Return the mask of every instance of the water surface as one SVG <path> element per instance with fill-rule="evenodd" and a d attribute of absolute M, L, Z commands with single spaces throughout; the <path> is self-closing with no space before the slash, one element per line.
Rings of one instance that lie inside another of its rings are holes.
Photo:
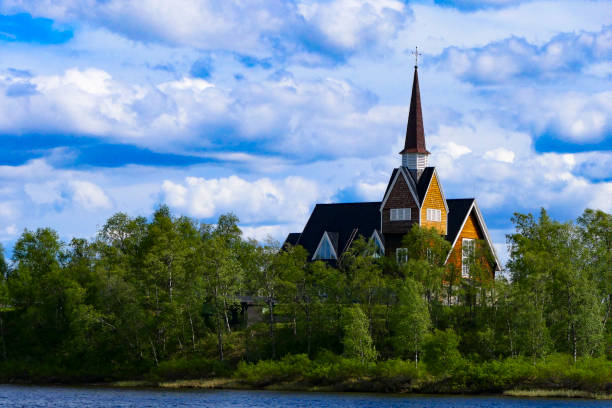
<path fill-rule="evenodd" d="M 329 408 L 344 407 L 383 408 L 509 408 L 526 407 L 530 408 L 575 407 L 612 407 L 612 402 L 588 400 L 538 399 L 526 399 L 495 397 L 417 396 L 401 395 L 334 393 L 310 393 L 290 392 L 217 390 L 211 391 L 181 391 L 147 390 L 75 387 L 45 387 L 0 385 L 0 407 L 20 408 L 25 407 L 41 408 L 58 407 L 92 408 L 103 407 L 156 407 L 165 408 L 174 407 L 257 408 L 322 407 Z"/>

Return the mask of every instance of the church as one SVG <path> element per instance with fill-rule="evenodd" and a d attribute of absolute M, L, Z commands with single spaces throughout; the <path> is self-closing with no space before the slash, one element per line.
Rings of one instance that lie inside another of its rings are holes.
<path fill-rule="evenodd" d="M 320 260 L 335 264 L 359 235 L 374 241 L 380 253 L 393 258 L 400 262 L 407 260 L 408 250 L 402 247 L 402 239 L 417 222 L 421 227 L 434 228 L 450 242 L 451 247 L 445 262 L 453 264 L 462 271 L 463 278 L 469 276 L 469 264 L 466 260 L 473 254 L 476 240 L 482 240 L 489 248 L 494 260 L 493 272 L 499 271 L 501 267 L 483 217 L 475 198 L 447 199 L 435 167 L 429 166 L 422 115 L 417 65 L 415 67 L 411 99 L 404 148 L 401 152 L 401 165 L 393 170 L 381 201 L 352 203 L 317 204 L 301 233 L 290 233 L 284 243 L 305 247 L 311 261 Z"/>

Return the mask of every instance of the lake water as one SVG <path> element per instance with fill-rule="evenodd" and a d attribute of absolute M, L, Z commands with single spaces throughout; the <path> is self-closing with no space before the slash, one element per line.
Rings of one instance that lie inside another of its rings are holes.
<path fill-rule="evenodd" d="M 234 408 L 243 407 L 253 408 L 298 407 L 320 407 L 333 408 L 338 407 L 389 408 L 393 407 L 418 408 L 504 408 L 527 407 L 531 408 L 558 407 L 612 407 L 612 403 L 607 401 L 544 399 L 523 399 L 496 397 L 411 396 L 401 395 L 313 393 L 258 391 L 173 391 L 72 387 L 43 387 L 0 385 L 0 407 L 73 407 L 78 408 L 105 407 L 196 407 Z"/>

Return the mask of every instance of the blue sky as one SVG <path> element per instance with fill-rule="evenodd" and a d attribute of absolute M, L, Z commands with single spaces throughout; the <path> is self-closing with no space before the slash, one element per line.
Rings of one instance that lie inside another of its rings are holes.
<path fill-rule="evenodd" d="M 418 45 L 423 54 L 419 69 L 426 135 L 431 163 L 437 167 L 448 198 L 477 197 L 498 250 L 505 259 L 505 234 L 510 233 L 512 212 L 533 212 L 544 206 L 559 220 L 573 219 L 589 207 L 612 211 L 612 6 L 610 1 L 446 0 L 424 1 L 378 0 L 255 0 L 240 2 L 206 0 L 2 0 L 0 10 L 0 242 L 9 249 L 24 228 L 53 227 L 67 240 L 73 236 L 91 238 L 110 215 L 120 210 L 132 215 L 147 215 L 163 202 L 176 212 L 212 222 L 223 212 L 233 211 L 240 217 L 243 230 L 249 237 L 283 239 L 288 232 L 300 231 L 316 202 L 380 200 L 392 168 L 399 165 L 412 82 L 413 48 Z"/>

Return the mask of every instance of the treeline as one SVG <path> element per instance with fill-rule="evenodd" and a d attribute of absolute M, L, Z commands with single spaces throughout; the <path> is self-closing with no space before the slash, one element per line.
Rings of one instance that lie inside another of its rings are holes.
<path fill-rule="evenodd" d="M 26 230 L 16 242 L 10 262 L 0 261 L 0 379 L 93 381 L 152 376 L 156 378 L 200 377 L 237 375 L 257 385 L 256 376 L 279 369 L 286 362 L 307 366 L 300 375 L 329 376 L 335 363 L 340 377 L 357 370 L 362 377 L 373 378 L 381 372 L 392 378 L 434 378 L 448 383 L 451 374 L 472 372 L 495 366 L 523 364 L 525 373 L 549 361 L 599 367 L 598 390 L 611 388 L 612 333 L 609 318 L 612 301 L 612 215 L 587 209 L 576 222 L 562 223 L 552 220 L 543 209 L 539 217 L 517 213 L 513 219 L 516 231 L 507 237 L 510 253 L 507 271 L 492 278 L 485 260 L 491 256 L 478 245 L 470 264 L 470 278 L 461 279 L 461 271 L 444 265 L 450 244 L 434 231 L 415 227 L 403 240 L 409 251 L 409 260 L 399 265 L 388 257 L 377 256 L 375 244 L 360 238 L 333 268 L 322 262 L 309 262 L 302 247 L 282 247 L 272 242 L 259 243 L 242 237 L 235 215 L 222 215 L 214 226 L 190 218 L 173 216 L 167 207 L 161 207 L 148 219 L 119 213 L 111 217 L 92 240 L 74 239 L 64 244 L 53 229 Z"/>

